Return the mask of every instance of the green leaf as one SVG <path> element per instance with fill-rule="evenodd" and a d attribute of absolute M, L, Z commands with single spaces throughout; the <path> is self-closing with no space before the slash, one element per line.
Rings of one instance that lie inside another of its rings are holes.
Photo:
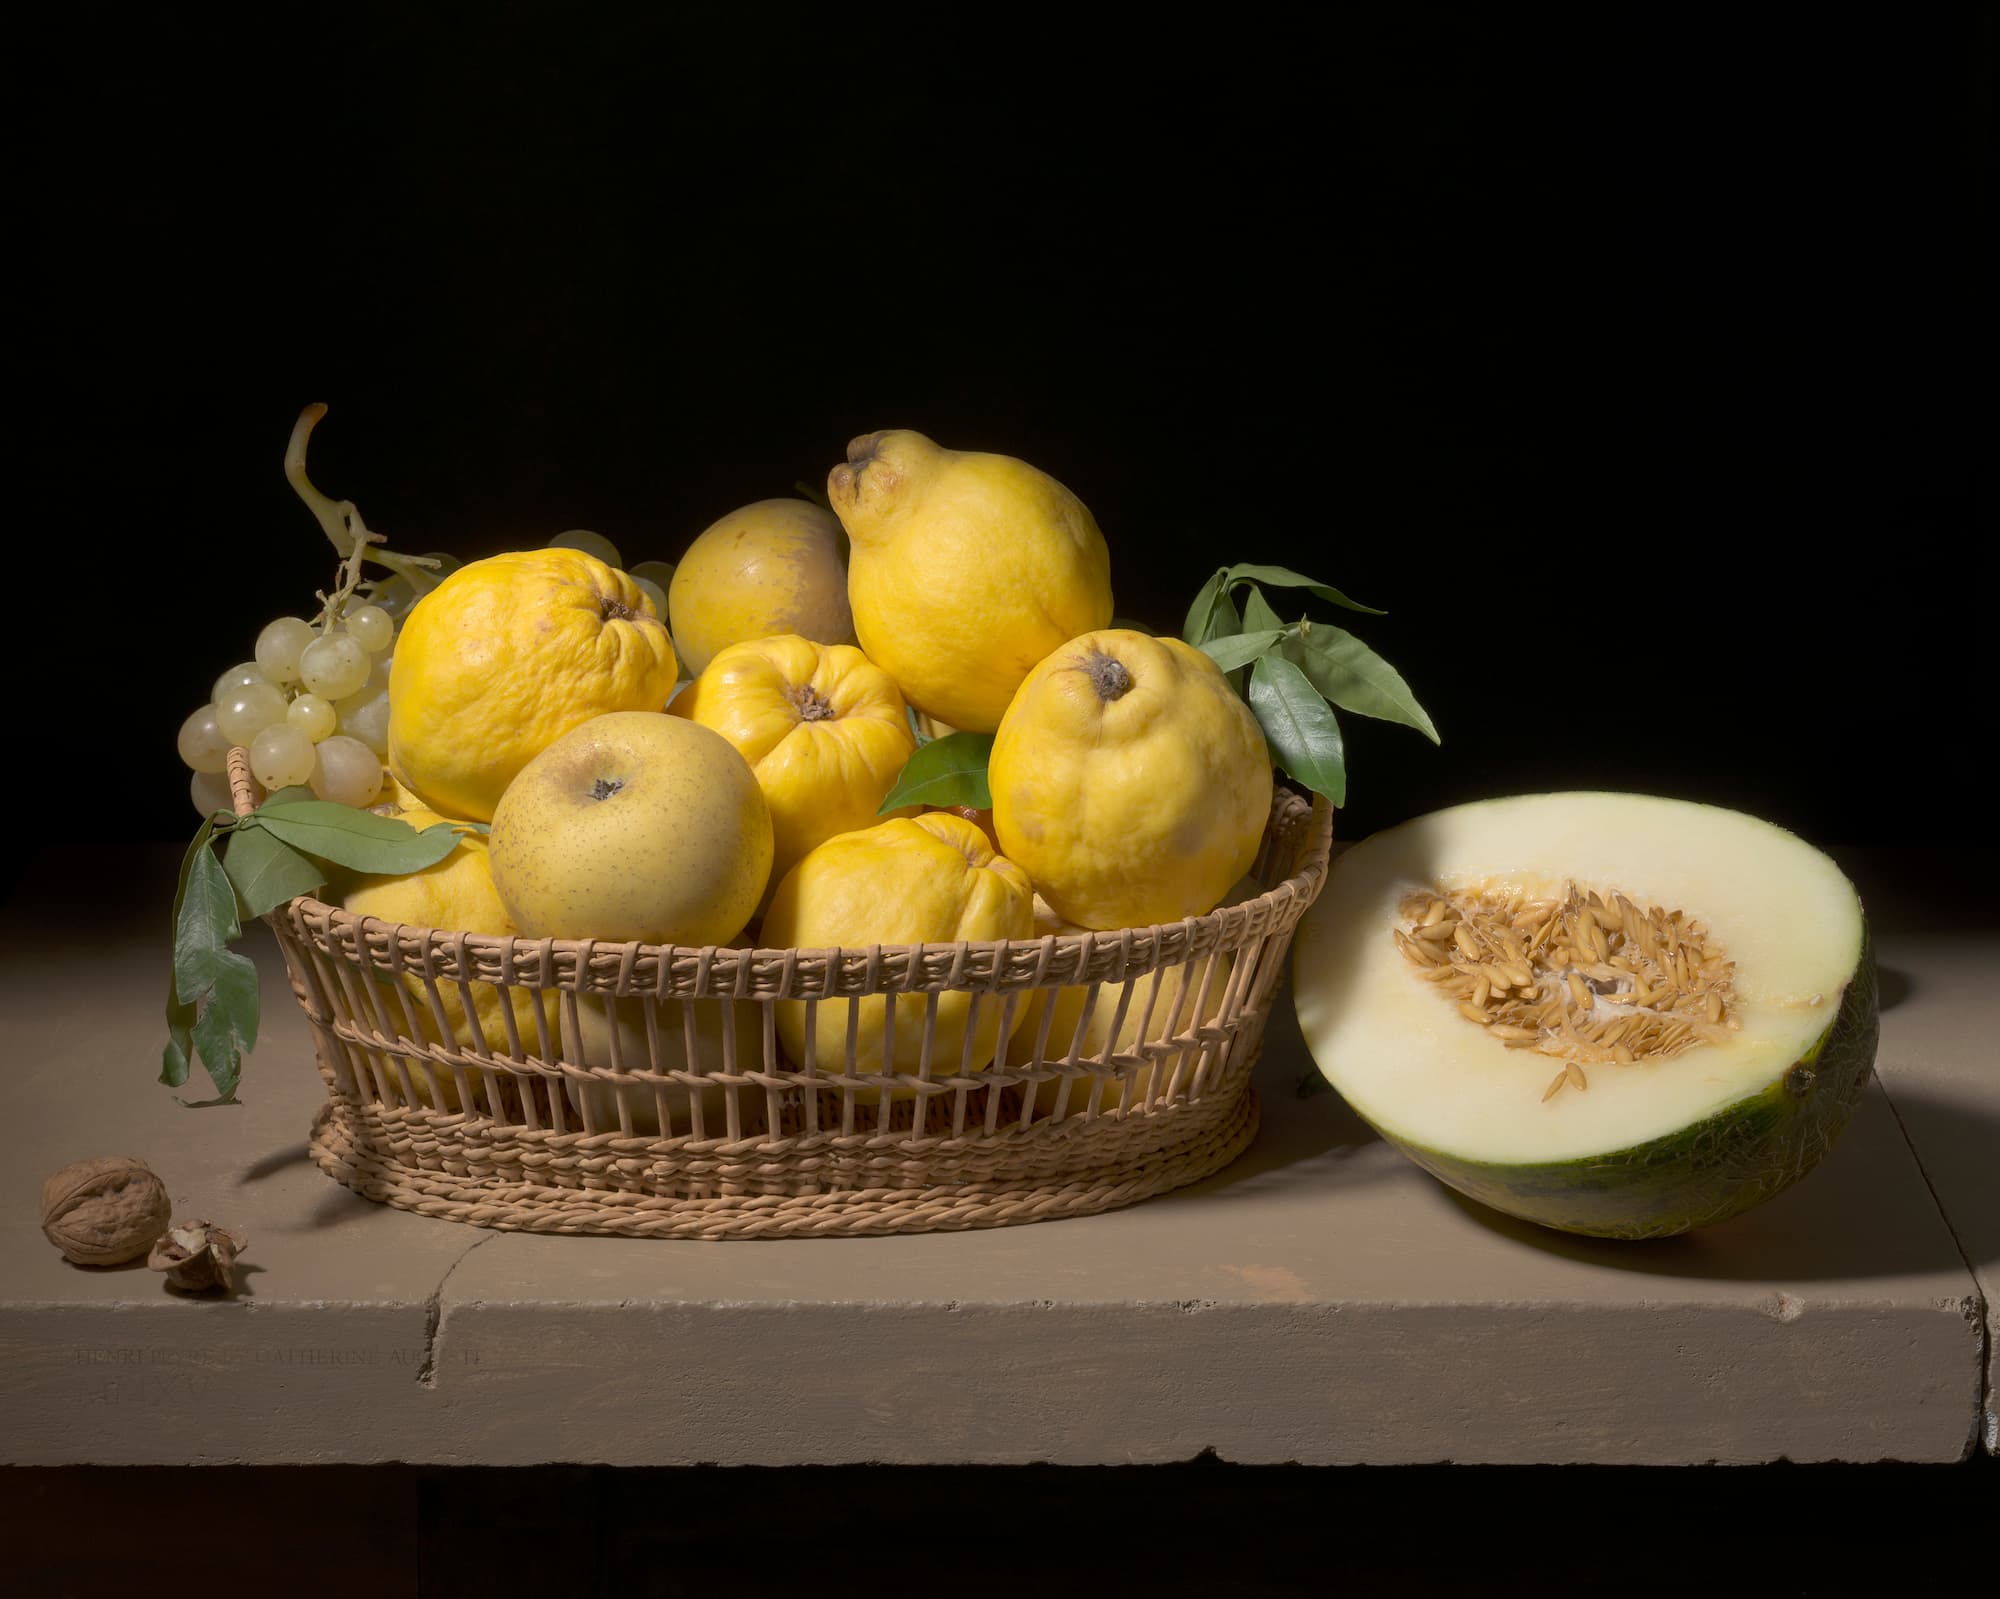
<path fill-rule="evenodd" d="M 1283 637 L 1283 629 L 1263 629 L 1258 631 L 1235 634 L 1205 641 L 1199 647 L 1226 673 L 1241 667 L 1269 652 Z"/>
<path fill-rule="evenodd" d="M 302 784 L 291 786 L 269 793 L 263 803 L 264 806 L 310 800 L 317 798 L 310 786 Z"/>
<path fill-rule="evenodd" d="M 1336 808 L 1345 802 L 1344 745 L 1335 715 L 1299 668 L 1281 656 L 1267 655 L 1255 661 L 1248 696 L 1277 764 L 1312 791 L 1325 795 Z"/>
<path fill-rule="evenodd" d="M 217 825 L 213 818 L 205 818 L 183 859 L 172 904 L 172 946 L 177 958 L 171 963 L 166 1015 L 170 1037 L 164 1051 L 160 1081 L 175 1087 L 185 1081 L 188 1074 L 192 1027 L 196 1014 L 194 1004 L 182 1002 L 179 996 L 178 948 L 180 923 L 188 885 L 197 856 L 208 852 Z"/>
<path fill-rule="evenodd" d="M 986 772 L 994 739 L 992 734 L 957 732 L 924 745 L 908 759 L 895 785 L 877 810 L 879 815 L 905 805 L 968 806 L 977 809 L 991 809 L 992 801 Z"/>
<path fill-rule="evenodd" d="M 1183 640 L 1198 647 L 1210 639 L 1244 632 L 1243 621 L 1232 598 L 1225 569 L 1217 572 L 1202 589 L 1188 614 L 1183 633 Z"/>
<path fill-rule="evenodd" d="M 190 1072 L 192 1041 L 193 1008 L 188 1007 L 186 1023 L 179 1022 L 170 1011 L 169 1020 L 169 1040 L 163 1051 L 162 1066 L 158 1081 L 169 1086 L 178 1087 L 186 1082 Z"/>
<path fill-rule="evenodd" d="M 1386 612 L 1352 600 L 1337 589 L 1283 567 L 1251 564 L 1244 564 L 1227 569 L 1226 586 L 1231 589 L 1245 582 L 1267 583 L 1279 587 L 1304 588 L 1318 597 L 1345 609 L 1380 615 Z"/>
<path fill-rule="evenodd" d="M 252 958 L 234 951 L 224 951 L 214 988 L 204 1008 L 204 1015 L 219 1010 L 244 1051 L 254 1050 L 260 1026 L 260 996 L 257 970 Z"/>
<path fill-rule="evenodd" d="M 228 1025 L 225 1013 L 215 1005 L 205 1007 L 193 1030 L 193 1041 L 204 1067 L 223 1099 L 230 1098 L 241 1076 L 241 1051 Z"/>
<path fill-rule="evenodd" d="M 182 1006 L 193 1006 L 214 982 L 228 942 L 241 934 L 234 891 L 211 847 L 195 851 L 175 929 L 174 958 L 175 996 Z"/>
<path fill-rule="evenodd" d="M 1182 634 L 1184 642 L 1197 647 L 1211 635 L 1209 623 L 1217 598 L 1224 593 L 1228 569 L 1219 569 L 1204 584 L 1198 592 L 1187 613 Z"/>
<path fill-rule="evenodd" d="M 1337 627 L 1311 623 L 1300 632 L 1301 658 L 1299 663 L 1314 687 L 1330 702 L 1355 713 L 1412 727 L 1437 744 L 1441 742 L 1435 726 L 1394 668 L 1355 636 Z"/>
<path fill-rule="evenodd" d="M 323 867 L 286 844 L 264 826 L 241 827 L 231 835 L 224 857 L 225 868 L 250 917 L 259 917 L 299 895 L 310 894 L 324 885 L 327 875 Z"/>
<path fill-rule="evenodd" d="M 1242 605 L 1242 613 L 1245 631 L 1258 631 L 1268 629 L 1284 630 L 1286 625 L 1267 601 L 1259 588 L 1252 584 L 1246 591 Z"/>
<path fill-rule="evenodd" d="M 314 800 L 262 805 L 239 825 L 267 829 L 281 842 L 315 858 L 364 872 L 398 874 L 419 870 L 445 858 L 458 844 L 458 833 L 446 822 L 435 823 L 420 832 L 402 820 L 331 802 Z"/>

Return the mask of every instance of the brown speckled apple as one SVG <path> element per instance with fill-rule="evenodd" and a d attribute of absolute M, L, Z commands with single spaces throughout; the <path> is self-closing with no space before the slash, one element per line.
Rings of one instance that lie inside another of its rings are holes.
<path fill-rule="evenodd" d="M 659 711 L 602 714 L 567 733 L 534 757 L 506 789 L 492 818 L 489 857 L 495 888 L 518 926 L 529 936 L 704 945 L 725 942 L 747 923 L 766 886 L 773 855 L 773 830 L 766 802 L 749 764 L 724 737 L 700 725 Z"/>

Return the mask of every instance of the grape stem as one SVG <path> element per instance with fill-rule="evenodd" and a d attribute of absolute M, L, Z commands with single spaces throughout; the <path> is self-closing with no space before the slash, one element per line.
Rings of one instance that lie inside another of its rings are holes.
<path fill-rule="evenodd" d="M 312 483 L 306 470 L 306 454 L 311 432 L 329 408 L 316 401 L 303 409 L 290 436 L 284 464 L 286 479 L 316 518 L 343 561 L 334 594 L 318 593 L 324 605 L 317 627 L 323 634 L 343 615 L 346 602 L 363 583 L 362 562 L 371 561 L 406 579 L 420 598 L 442 580 L 434 570 L 439 563 L 435 557 L 409 555 L 376 546 L 386 543 L 385 536 L 369 530 L 352 500 L 333 501 Z"/>

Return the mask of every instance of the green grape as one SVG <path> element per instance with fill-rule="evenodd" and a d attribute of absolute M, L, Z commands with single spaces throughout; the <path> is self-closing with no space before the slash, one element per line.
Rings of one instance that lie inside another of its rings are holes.
<path fill-rule="evenodd" d="M 595 532 L 577 529 L 560 533 L 548 541 L 548 548 L 565 548 L 578 550 L 595 557 L 609 566 L 622 569 L 622 558 L 617 548 L 610 540 Z"/>
<path fill-rule="evenodd" d="M 332 734 L 336 729 L 337 715 L 334 705 L 324 698 L 310 692 L 302 692 L 294 697 L 287 711 L 287 723 L 302 732 L 312 742 L 317 743 Z"/>
<path fill-rule="evenodd" d="M 284 693 L 267 682 L 239 689 L 215 706 L 218 728 L 230 744 L 248 747 L 257 735 L 266 728 L 285 719 L 288 707 Z"/>
<path fill-rule="evenodd" d="M 220 675 L 215 681 L 210 696 L 211 703 L 219 703 L 237 689 L 269 681 L 255 661 L 239 664 Z"/>
<path fill-rule="evenodd" d="M 366 683 L 370 670 L 370 655 L 358 640 L 343 634 L 326 634 L 317 637 L 302 650 L 298 664 L 299 675 L 308 690 L 329 700 L 337 700 L 355 692 Z"/>
<path fill-rule="evenodd" d="M 667 616 L 667 603 L 666 594 L 657 583 L 647 578 L 634 576 L 634 583 L 646 594 L 652 603 L 656 615 L 663 623 Z"/>
<path fill-rule="evenodd" d="M 378 654 L 389 649 L 394 644 L 395 622 L 384 609 L 372 604 L 364 604 L 347 611 L 343 620 L 345 632 L 361 644 L 362 648 L 372 654 Z"/>
<path fill-rule="evenodd" d="M 388 616 L 393 624 L 399 624 L 414 604 L 417 596 L 414 587 L 406 577 L 397 574 L 384 581 L 374 590 L 369 603 Z"/>
<path fill-rule="evenodd" d="M 655 560 L 640 562 L 628 570 L 628 575 L 654 583 L 664 592 L 670 590 L 676 568 L 674 563 Z M 666 615 L 663 608 L 662 619 Z"/>
<path fill-rule="evenodd" d="M 205 818 L 217 811 L 233 811 L 233 802 L 229 780 L 225 772 L 197 771 L 190 776 L 190 797 L 196 812 Z"/>
<path fill-rule="evenodd" d="M 210 775 L 226 772 L 229 741 L 220 730 L 215 704 L 204 704 L 185 719 L 178 733 L 177 748 L 181 759 L 196 774 Z"/>
<path fill-rule="evenodd" d="M 337 706 L 339 731 L 365 744 L 379 756 L 386 754 L 390 703 L 385 689 L 372 695 L 363 693 L 341 700 Z"/>
<path fill-rule="evenodd" d="M 288 685 L 299 680 L 299 662 L 302 652 L 317 637 L 310 623 L 295 617 L 283 617 L 270 622 L 259 634 L 255 648 L 256 663 L 269 683 L 280 686 Z"/>
<path fill-rule="evenodd" d="M 374 802 L 382 788 L 383 770 L 379 756 L 356 738 L 336 734 L 317 745 L 309 782 L 318 798 L 364 808 Z"/>
<path fill-rule="evenodd" d="M 190 782 L 190 797 L 198 814 L 206 817 L 218 811 L 234 813 L 234 801 L 229 779 L 226 773 L 193 773 Z M 268 796 L 268 791 L 252 777 L 250 791 L 253 805 L 262 803 Z"/>
<path fill-rule="evenodd" d="M 279 789 L 307 782 L 313 773 L 315 758 L 313 741 L 303 732 L 284 721 L 267 727 L 256 735 L 249 748 L 251 772 L 268 789 Z"/>

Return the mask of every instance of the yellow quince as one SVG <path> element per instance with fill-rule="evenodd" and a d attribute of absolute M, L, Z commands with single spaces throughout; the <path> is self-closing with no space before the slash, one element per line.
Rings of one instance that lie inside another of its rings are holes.
<path fill-rule="evenodd" d="M 860 647 L 894 679 L 915 708 L 961 731 L 993 732 L 1020 682 L 1037 662 L 1069 638 L 1107 625 L 1112 614 L 1108 548 L 1090 512 L 1075 495 L 1049 475 L 1011 456 L 947 450 L 916 431 L 892 430 L 857 437 L 828 477 L 828 497 L 851 539 L 848 592 Z"/>
<path fill-rule="evenodd" d="M 1028 937 L 1033 927 L 1033 890 L 1024 871 L 994 851 L 982 831 L 962 818 L 935 811 L 836 836 L 807 854 L 780 883 L 762 928 L 764 946 L 815 949 Z M 926 1002 L 922 994 L 900 998 L 886 1067 L 884 1053 L 885 999 L 876 997 L 819 1000 L 814 1010 L 811 1063 L 821 1070 L 843 1071 L 851 1008 L 856 1010 L 856 1071 L 914 1074 L 920 1069 Z M 943 992 L 938 996 L 931 1064 L 935 1078 L 987 1067 L 1003 1041 L 998 1034 L 1001 1006 L 996 995 L 981 995 L 975 1023 L 970 992 Z M 783 999 L 776 1006 L 776 1028 L 791 1059 L 807 1063 L 807 1002 Z"/>
<path fill-rule="evenodd" d="M 727 1069 L 731 1028 L 737 1072 L 763 1069 L 762 1011 L 753 1001 L 719 998 L 686 1000 L 579 995 L 575 1008 L 560 1006 L 559 1029 L 565 1061 L 595 1068 L 612 1068 L 626 1074 L 651 1071 L 717 1074 Z M 587 1107 L 597 1132 L 622 1132 L 621 1103 L 634 1135 L 661 1136 L 661 1101 L 667 1113 L 669 1137 L 692 1136 L 697 1106 L 702 1118 L 701 1135 L 708 1140 L 727 1136 L 726 1092 L 721 1084 L 656 1083 L 628 1076 L 584 1080 L 565 1076 L 567 1100 L 581 1116 Z M 752 1088 L 739 1096 L 740 1111 L 752 1111 L 765 1099 L 762 1090 Z M 693 1046 L 688 1043 L 692 1017 Z"/>
<path fill-rule="evenodd" d="M 360 876 L 345 882 L 339 903 L 353 914 L 411 926 L 503 937 L 520 934 L 492 886 L 487 839 L 469 831 L 444 859 L 413 873 Z M 472 981 L 473 1011 L 488 1052 L 505 1056 L 509 1048 L 503 1007 L 511 1003 L 518 1033 L 530 1053 L 537 1046 L 533 1002 L 530 991 Z M 406 1031 L 413 1016 L 419 1042 L 435 1044 L 445 1040 L 421 975 L 403 971 L 397 978 L 408 996 L 408 1005 L 385 998 L 382 1007 L 393 1029 Z M 457 982 L 440 978 L 435 985 L 449 1039 L 462 1049 L 474 1048 L 477 1042 Z M 379 814 L 394 815 L 419 830 L 449 819 L 420 806 L 391 801 L 372 807 Z M 460 1109 L 455 1084 L 448 1068 L 437 1068 L 446 1109 Z M 413 1065 L 410 1074 L 420 1098 L 429 1105 L 429 1068 Z M 482 1074 L 475 1070 L 466 1074 L 475 1085 Z M 370 975 L 386 984 L 387 977 L 371 969 Z"/>
<path fill-rule="evenodd" d="M 804 499 L 777 498 L 746 505 L 720 518 L 696 538 L 675 568 L 667 595 L 672 631 L 687 672 L 698 677 L 721 651 L 731 645 L 778 634 L 796 634 L 828 645 L 854 643 L 840 525 L 828 511 Z"/>
<path fill-rule="evenodd" d="M 876 812 L 916 747 L 904 700 L 890 677 L 854 646 L 821 644 L 796 635 L 782 635 L 726 647 L 671 704 L 670 711 L 722 734 L 749 762 L 769 806 L 774 835 L 772 887 L 808 852 L 835 835 L 870 827 L 882 819 Z"/>
<path fill-rule="evenodd" d="M 417 603 L 403 623 L 390 682 L 389 766 L 396 779 L 426 803 L 456 817 L 490 822 L 504 789 L 531 759 L 571 729 L 603 713 L 663 709 L 677 681 L 677 664 L 667 629 L 633 579 L 581 550 L 549 548 L 498 555 L 461 567 Z"/>
<path fill-rule="evenodd" d="M 1067 1062 L 1073 1049 L 1078 1063 L 1101 1063 L 1106 1055 L 1131 1052 L 1141 1042 L 1162 1045 L 1213 1020 L 1222 1010 L 1235 960 L 1230 951 L 1221 951 L 1119 983 L 1103 982 L 1086 1020 L 1089 985 L 1068 985 L 1052 990 L 1034 990 L 1007 1051 L 1007 1065 L 1020 1069 L 1035 1060 L 1038 1040 L 1043 1062 Z M 1144 1105 L 1160 1067 L 1166 1069 L 1157 1089 L 1163 1095 L 1175 1088 L 1178 1068 L 1182 1087 L 1199 1059 L 1202 1045 L 1192 1042 L 1130 1072 L 1130 1104 Z M 1083 1114 L 1096 1093 L 1099 1114 L 1114 1113 L 1126 1100 L 1123 1084 L 1107 1081 L 1101 1089 L 1092 1076 L 1072 1079 L 1063 1114 Z M 1079 934 L 1087 930 L 1060 917 L 1037 895 L 1034 928 L 1035 936 Z M 1054 1078 L 1036 1087 L 1036 1111 L 1053 1115 L 1061 1084 Z"/>
<path fill-rule="evenodd" d="M 1007 857 L 1023 866 L 1056 914 L 1083 927 L 1104 929 L 1168 922 L 1210 911 L 1254 862 L 1268 820 L 1273 784 L 1270 756 L 1256 719 L 1211 659 L 1180 641 L 1121 629 L 1089 633 L 1060 646 L 1027 675 L 999 727 L 988 764 L 996 835 Z"/>

